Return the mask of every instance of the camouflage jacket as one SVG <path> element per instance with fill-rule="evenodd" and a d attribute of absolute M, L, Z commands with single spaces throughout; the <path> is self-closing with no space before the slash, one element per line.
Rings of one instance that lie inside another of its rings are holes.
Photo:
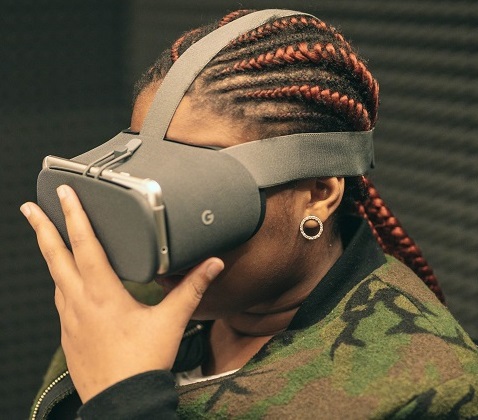
<path fill-rule="evenodd" d="M 449 312 L 411 271 L 399 262 L 381 252 L 364 222 L 357 226 L 343 255 L 302 305 L 286 331 L 275 336 L 240 370 L 229 376 L 175 388 L 171 373 L 162 371 L 152 372 L 128 379 L 93 398 L 78 411 L 81 418 L 215 418 L 399 418 L 478 418 L 478 349 Z M 32 411 L 36 418 L 67 418 L 66 411 L 74 418 L 76 410 L 81 404 L 67 375 L 61 376 L 65 368 L 63 355 L 60 351 L 54 359 Z M 189 369 L 201 363 L 205 337 L 204 331 L 184 338 L 175 368 L 179 370 Z M 56 416 L 48 417 L 47 413 L 55 406 Z"/>

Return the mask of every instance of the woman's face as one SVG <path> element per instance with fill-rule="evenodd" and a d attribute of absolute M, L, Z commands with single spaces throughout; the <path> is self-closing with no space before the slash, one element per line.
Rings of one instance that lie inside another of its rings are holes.
<path fill-rule="evenodd" d="M 300 186 L 293 188 L 278 187 L 269 189 L 267 196 L 266 214 L 263 224 L 257 233 L 247 242 L 233 250 L 217 256 L 225 261 L 225 269 L 207 290 L 195 315 L 196 319 L 209 319 L 222 318 L 240 313 L 247 313 L 258 315 L 272 311 L 281 311 L 296 305 L 298 299 L 302 300 L 310 291 L 310 282 L 317 278 L 306 280 L 312 264 L 320 266 L 320 261 L 308 261 L 304 252 L 304 240 L 299 232 L 299 226 L 310 198 L 310 192 Z M 227 147 L 237 144 L 257 139 L 253 131 L 248 131 L 238 122 L 227 116 L 220 116 L 202 107 L 194 106 L 192 100 L 186 96 L 179 106 L 167 132 L 167 138 L 176 141 L 196 145 Z M 131 124 L 132 130 L 139 132 L 156 90 L 156 85 L 143 91 L 139 96 L 134 107 Z M 172 275 L 157 281 L 167 290 L 173 287 L 181 279 L 180 275 Z"/>

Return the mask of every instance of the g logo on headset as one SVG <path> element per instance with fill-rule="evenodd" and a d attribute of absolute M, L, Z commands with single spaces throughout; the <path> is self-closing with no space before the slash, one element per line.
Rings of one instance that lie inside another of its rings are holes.
<path fill-rule="evenodd" d="M 201 214 L 202 223 L 207 226 L 207 225 L 211 225 L 214 221 L 214 213 L 210 210 L 206 210 Z"/>

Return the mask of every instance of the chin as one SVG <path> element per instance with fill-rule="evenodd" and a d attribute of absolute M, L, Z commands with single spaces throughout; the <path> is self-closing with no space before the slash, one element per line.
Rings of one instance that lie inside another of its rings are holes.
<path fill-rule="evenodd" d="M 206 292 L 204 296 L 199 305 L 193 314 L 190 320 L 201 321 L 205 321 L 218 319 L 223 318 L 229 314 L 230 316 L 230 306 L 231 302 L 229 302 L 224 299 L 220 299 L 214 298 Z"/>

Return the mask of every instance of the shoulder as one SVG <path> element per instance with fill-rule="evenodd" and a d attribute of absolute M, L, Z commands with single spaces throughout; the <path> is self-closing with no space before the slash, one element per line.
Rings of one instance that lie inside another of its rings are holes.
<path fill-rule="evenodd" d="M 394 353 L 401 354 L 396 350 L 408 348 L 421 349 L 421 355 L 416 352 L 402 355 L 405 360 L 413 360 L 423 358 L 429 361 L 437 357 L 439 348 L 443 349 L 442 357 L 447 357 L 446 364 L 449 364 L 452 355 L 462 358 L 463 350 L 476 356 L 477 348 L 469 337 L 446 307 L 442 304 L 421 280 L 407 267 L 392 257 L 387 256 L 387 263 L 373 272 L 353 288 L 338 305 L 334 316 L 342 321 L 342 327 L 337 329 L 337 335 L 343 339 L 349 336 L 362 341 L 365 347 L 374 343 L 384 350 L 389 346 L 394 349 Z"/>
<path fill-rule="evenodd" d="M 400 333 L 406 335 L 415 336 L 421 334 L 425 336 L 431 335 L 441 339 L 448 344 L 470 349 L 475 354 L 478 349 L 450 312 L 436 297 L 432 291 L 406 266 L 392 257 L 387 256 L 387 263 L 373 272 L 368 278 L 364 279 L 355 291 L 355 298 L 364 299 L 370 304 L 381 302 L 379 308 L 389 316 L 394 316 L 398 325 L 388 332 L 391 335 Z M 348 304 L 353 304 L 353 293 Z M 364 291 L 368 296 L 364 296 Z"/>
<path fill-rule="evenodd" d="M 348 366 L 348 375 L 343 384 L 359 394 L 373 396 L 378 399 L 378 406 L 384 409 L 383 413 L 396 411 L 391 407 L 404 407 L 402 413 L 410 412 L 427 415 L 448 413 L 461 407 L 465 410 L 478 410 L 478 350 L 473 342 L 448 310 L 410 269 L 395 259 L 387 256 L 387 263 L 372 273 L 349 292 L 337 308 L 337 315 L 325 329 L 331 327 L 336 331 L 330 345 L 330 355 L 337 365 Z"/>
<path fill-rule="evenodd" d="M 395 259 L 387 257 L 387 262 L 353 287 L 324 319 L 306 329 L 287 332 L 273 340 L 256 361 L 258 370 L 275 377 L 287 378 L 289 388 L 303 382 L 307 384 L 294 398 L 298 411 L 305 401 L 315 395 L 312 405 L 323 410 L 333 409 L 336 415 L 340 411 L 344 416 L 353 408 L 358 415 L 378 417 L 409 414 L 440 415 L 453 413 L 478 415 L 478 352 L 475 345 L 451 314 L 413 272 Z"/>

